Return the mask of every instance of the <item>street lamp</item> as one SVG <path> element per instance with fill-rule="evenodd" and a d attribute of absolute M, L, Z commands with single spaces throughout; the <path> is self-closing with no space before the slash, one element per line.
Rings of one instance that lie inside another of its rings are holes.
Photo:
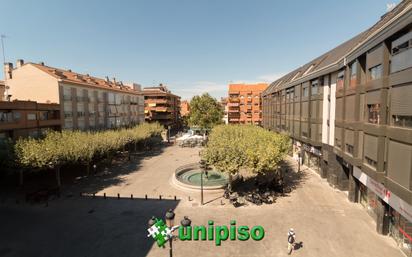
<path fill-rule="evenodd" d="M 174 222 L 175 214 L 172 209 L 170 209 L 166 212 L 165 216 L 166 224 L 171 230 L 173 228 Z M 169 252 L 169 256 L 172 257 L 173 255 L 172 244 L 173 238 L 172 234 L 169 239 L 169 245 L 170 247 Z"/>
<path fill-rule="evenodd" d="M 183 216 L 185 217 L 181 220 L 181 224 L 183 227 L 187 227 L 191 225 L 191 220 L 187 217 L 189 216 Z"/>
<path fill-rule="evenodd" d="M 156 219 L 153 215 L 150 220 L 148 222 L 148 227 L 150 228 L 156 223 Z"/>
<path fill-rule="evenodd" d="M 205 161 L 204 160 L 200 160 L 201 176 L 201 205 L 204 205 L 203 188 L 203 174 L 205 170 L 206 172 L 206 176 L 208 176 L 207 171 L 207 165 Z"/>

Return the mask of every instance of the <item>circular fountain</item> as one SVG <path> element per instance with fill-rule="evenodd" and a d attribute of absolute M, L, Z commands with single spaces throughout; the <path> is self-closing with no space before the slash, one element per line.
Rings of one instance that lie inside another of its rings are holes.
<path fill-rule="evenodd" d="M 175 172 L 173 176 L 173 183 L 180 188 L 185 189 L 191 189 L 200 190 L 201 186 L 201 169 L 199 163 L 192 163 L 194 164 L 185 165 L 178 168 Z M 212 169 L 208 171 L 208 175 L 203 174 L 203 190 L 220 190 L 226 187 L 228 181 L 228 177 L 224 174 L 218 171 Z"/>

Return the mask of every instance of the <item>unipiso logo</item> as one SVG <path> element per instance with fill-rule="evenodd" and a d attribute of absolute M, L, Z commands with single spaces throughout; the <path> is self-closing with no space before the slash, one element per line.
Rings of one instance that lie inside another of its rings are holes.
<path fill-rule="evenodd" d="M 197 226 L 178 226 L 168 227 L 162 219 L 155 219 L 155 223 L 148 229 L 148 237 L 152 237 L 157 243 L 158 247 L 163 247 L 167 241 L 173 238 L 173 231 L 178 230 L 178 238 L 183 241 L 197 240 L 206 241 L 215 241 L 215 246 L 220 246 L 222 242 L 228 240 L 234 241 L 235 240 L 245 241 L 251 239 L 258 241 L 262 240 L 265 236 L 265 232 L 263 227 L 259 225 L 252 227 L 250 230 L 248 226 L 236 226 L 236 221 L 231 219 L 229 227 L 224 225 L 218 226 L 214 226 L 214 221 L 210 220 L 209 219 L 207 227 L 203 225 Z"/>

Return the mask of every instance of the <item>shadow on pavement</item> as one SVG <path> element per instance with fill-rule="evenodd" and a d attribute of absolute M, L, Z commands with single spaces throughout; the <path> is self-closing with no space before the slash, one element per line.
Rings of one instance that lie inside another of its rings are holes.
<path fill-rule="evenodd" d="M 7 221 L 3 223 L 0 235 L 0 255 L 6 257 L 34 257 L 41 256 L 45 257 L 76 256 L 97 256 L 101 257 L 108 256 L 125 256 L 142 257 L 147 256 L 155 241 L 148 237 L 147 226 L 148 220 L 153 216 L 163 219 L 167 210 L 176 208 L 180 201 L 168 200 L 120 199 L 114 198 L 103 199 L 99 198 L 82 198 L 63 199 L 51 202 L 48 207 L 33 205 L 0 205 L 0 220 Z M 174 223 L 180 223 L 179 216 Z"/>

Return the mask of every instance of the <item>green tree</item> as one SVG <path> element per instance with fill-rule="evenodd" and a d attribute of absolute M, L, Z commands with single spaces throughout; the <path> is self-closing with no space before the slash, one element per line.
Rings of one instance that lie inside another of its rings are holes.
<path fill-rule="evenodd" d="M 190 106 L 191 110 L 190 109 L 189 125 L 192 126 L 198 127 L 202 129 L 210 129 L 217 125 L 222 123 L 223 111 L 220 105 L 216 99 L 212 97 L 207 93 L 205 93 L 200 96 L 194 96 L 190 102 Z"/>
<path fill-rule="evenodd" d="M 274 133 L 256 126 L 246 125 L 221 125 L 213 128 L 212 132 L 210 133 L 209 140 L 206 147 L 201 153 L 202 160 L 206 161 L 210 165 L 214 166 L 218 170 L 227 173 L 230 179 L 232 174 L 236 174 L 241 168 L 245 168 L 255 173 L 260 173 L 277 172 L 279 163 L 287 153 L 290 148 L 290 140 L 286 135 Z"/>

